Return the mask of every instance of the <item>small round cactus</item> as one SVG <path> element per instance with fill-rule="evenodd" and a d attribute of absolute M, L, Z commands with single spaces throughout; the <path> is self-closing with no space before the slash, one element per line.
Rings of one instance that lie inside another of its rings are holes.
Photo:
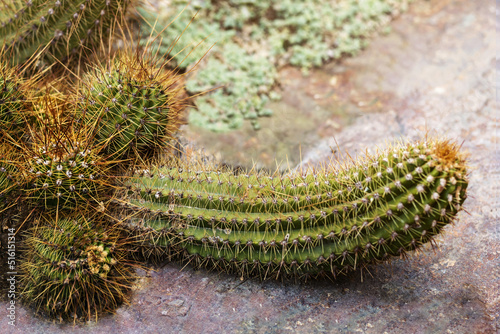
<path fill-rule="evenodd" d="M 19 188 L 19 184 L 22 177 L 16 164 L 19 157 L 16 150 L 7 143 L 1 143 L 0 146 L 0 211 L 6 207 L 9 203 L 13 202 L 12 194 Z"/>
<path fill-rule="evenodd" d="M 123 241 L 120 230 L 114 227 L 107 227 L 81 216 L 63 218 L 55 222 L 46 218 L 26 232 L 24 256 L 21 266 L 21 274 L 22 298 L 28 303 L 32 304 L 37 310 L 61 319 L 90 318 L 104 312 L 111 312 L 120 304 L 127 301 L 126 293 L 132 282 L 132 272 L 131 267 L 126 261 Z"/>
<path fill-rule="evenodd" d="M 85 133 L 76 133 L 71 127 L 67 128 L 60 124 L 47 125 L 41 135 L 35 135 L 32 144 L 24 150 L 23 155 L 25 163 L 26 175 L 29 183 L 25 190 L 27 198 L 38 205 L 42 203 L 46 206 L 73 207 L 83 206 L 92 201 L 100 201 L 109 190 L 106 174 L 107 170 L 106 164 L 96 150 L 89 145 Z"/>
<path fill-rule="evenodd" d="M 96 66 L 84 77 L 83 84 L 79 91 L 80 98 L 77 117 L 88 127 L 93 128 L 96 145 L 103 146 L 105 151 L 110 155 L 116 158 L 140 158 L 164 148 L 166 144 L 174 135 L 180 124 L 179 115 L 183 107 L 181 77 L 170 71 L 166 70 L 143 54 L 139 53 L 132 54 L 124 52 L 115 56 L 105 65 Z"/>

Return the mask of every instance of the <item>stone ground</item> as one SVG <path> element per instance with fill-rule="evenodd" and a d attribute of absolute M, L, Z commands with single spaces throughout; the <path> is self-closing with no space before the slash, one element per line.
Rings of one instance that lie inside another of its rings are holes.
<path fill-rule="evenodd" d="M 440 250 L 428 250 L 406 261 L 398 260 L 371 268 L 370 272 L 356 273 L 334 282 L 283 283 L 246 280 L 213 272 L 197 271 L 169 263 L 154 271 L 141 273 L 139 284 L 133 293 L 131 305 L 119 307 L 115 315 L 105 316 L 96 323 L 72 325 L 55 323 L 33 316 L 32 309 L 17 307 L 17 328 L 8 326 L 5 314 L 6 302 L 0 302 L 0 323 L 3 333 L 58 333 L 68 331 L 76 333 L 294 333 L 498 333 L 500 329 L 500 186 L 500 162 L 497 103 L 494 89 L 496 64 L 495 59 L 495 1 L 431 0 L 415 4 L 411 10 L 393 23 L 391 33 L 374 39 L 369 48 L 358 56 L 313 71 L 304 79 L 298 71 L 289 68 L 282 71 L 284 101 L 272 122 L 280 134 L 272 141 L 270 131 L 245 137 L 232 134 L 220 136 L 199 134 L 192 138 L 201 143 L 208 143 L 207 138 L 217 143 L 206 147 L 208 151 L 232 146 L 237 147 L 222 152 L 219 157 L 232 162 L 244 157 L 243 166 L 253 160 L 234 153 L 243 151 L 257 160 L 270 155 L 262 166 L 271 166 L 275 159 L 284 160 L 280 150 L 260 150 L 268 143 L 276 146 L 290 144 L 286 155 L 301 147 L 303 164 L 318 164 L 331 158 L 333 152 L 361 153 L 402 137 L 417 139 L 428 134 L 442 134 L 462 142 L 465 150 L 469 151 L 471 167 L 469 197 L 465 203 L 468 213 L 462 212 L 454 226 L 449 226 L 440 240 Z M 282 123 L 277 117 L 289 108 L 293 112 Z M 288 133 L 282 124 L 293 127 L 293 134 Z M 192 129 L 186 129 L 186 136 L 197 132 Z M 292 110 L 303 115 L 298 120 Z M 339 109 L 328 113 L 332 105 Z"/>

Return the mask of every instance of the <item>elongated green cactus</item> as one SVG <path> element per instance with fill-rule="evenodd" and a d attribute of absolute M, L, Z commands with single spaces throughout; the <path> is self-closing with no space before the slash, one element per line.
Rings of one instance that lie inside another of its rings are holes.
<path fill-rule="evenodd" d="M 386 260 L 393 256 L 402 256 L 428 242 L 447 224 L 451 222 L 461 208 L 467 185 L 465 159 L 456 146 L 444 141 L 431 141 L 393 148 L 377 157 L 372 157 L 356 163 L 352 167 L 334 170 L 322 169 L 305 175 L 295 172 L 285 176 L 247 175 L 234 175 L 230 172 L 178 169 L 159 169 L 145 175 L 132 178 L 127 184 L 133 194 L 125 203 L 127 207 L 150 212 L 149 216 L 129 220 L 130 227 L 137 231 L 138 239 L 145 248 L 162 246 L 168 255 L 178 255 L 181 259 L 196 265 L 209 265 L 245 275 L 256 275 L 266 278 L 292 274 L 297 276 L 324 274 L 336 275 L 369 263 Z"/>
<path fill-rule="evenodd" d="M 22 286 L 22 296 L 25 301 L 34 305 L 37 310 L 45 312 L 52 316 L 67 319 L 81 317 L 88 319 L 99 313 L 113 311 L 117 305 L 127 300 L 126 293 L 132 282 L 132 271 L 124 257 L 123 239 L 118 229 L 103 226 L 80 215 L 54 221 L 47 219 L 39 226 L 35 226 L 26 232 L 24 259 L 21 263 L 21 271 L 20 282 Z"/>
<path fill-rule="evenodd" d="M 126 9 L 130 1 L 126 0 L 32 0 L 25 1 L 19 0 L 13 0 L 10 4 L 10 10 L 5 9 L 0 24 L 0 46 L 5 45 L 12 54 L 11 58 L 14 63 L 20 63 L 33 56 L 36 52 L 41 51 L 45 54 L 50 54 L 57 59 L 61 60 L 73 53 L 80 52 L 86 47 L 90 47 L 106 38 L 109 33 Z"/>
<path fill-rule="evenodd" d="M 183 107 L 181 98 L 182 86 L 179 82 L 182 78 L 174 73 L 166 70 L 142 54 L 138 53 L 134 54 L 121 53 L 111 60 L 108 65 L 97 66 L 87 74 L 80 90 L 79 115 L 85 125 L 94 129 L 94 135 L 97 146 L 103 146 L 106 152 L 114 157 L 136 158 L 144 156 L 158 149 L 164 149 L 168 140 L 172 138 L 180 123 L 179 114 Z"/>

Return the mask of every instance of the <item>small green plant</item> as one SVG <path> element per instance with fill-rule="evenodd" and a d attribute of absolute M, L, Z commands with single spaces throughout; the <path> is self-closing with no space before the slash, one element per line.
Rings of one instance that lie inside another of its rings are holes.
<path fill-rule="evenodd" d="M 162 34 L 152 42 L 149 34 L 143 35 L 143 44 L 151 44 L 159 49 L 161 54 L 170 54 L 181 69 L 194 66 L 214 42 L 208 60 L 200 63 L 195 75 L 191 76 L 186 83 L 187 90 L 193 94 L 216 89 L 196 99 L 197 110 L 190 110 L 190 123 L 217 132 L 223 132 L 240 128 L 249 119 L 255 129 L 259 128 L 258 118 L 273 113 L 265 107 L 268 100 L 281 98 L 276 89 L 278 85 L 278 68 L 289 64 L 306 70 L 346 55 L 354 55 L 366 45 L 368 38 L 385 26 L 395 15 L 406 9 L 410 0 L 374 0 L 366 1 L 344 0 L 339 1 L 317 0 L 252 1 L 240 0 L 196 1 L 176 0 L 165 10 L 156 15 L 144 9 L 139 9 L 147 32 L 153 27 Z M 188 46 L 175 43 L 180 36 L 192 43 Z M 168 29 L 161 31 L 168 24 Z"/>
<path fill-rule="evenodd" d="M 362 160 L 345 169 L 320 169 L 308 174 L 297 172 L 275 176 L 253 173 L 236 175 L 231 171 L 204 170 L 202 166 L 157 169 L 129 179 L 127 183 L 133 197 L 121 203 L 144 214 L 138 219 L 129 219 L 130 228 L 137 231 L 138 248 L 145 254 L 164 254 L 198 266 L 208 266 L 244 276 L 258 276 L 264 279 L 290 275 L 295 276 L 337 275 L 364 265 L 402 256 L 428 242 L 454 219 L 466 197 L 467 182 L 465 159 L 455 144 L 439 140 L 393 147 L 380 155 Z"/>
<path fill-rule="evenodd" d="M 249 120 L 255 130 L 260 128 L 258 118 L 270 116 L 273 112 L 265 106 L 269 100 L 278 98 L 278 93 L 270 93 L 276 84 L 277 72 L 273 64 L 265 54 L 245 49 L 242 41 L 238 43 L 232 39 L 235 35 L 235 31 L 222 29 L 217 21 L 211 23 L 204 18 L 195 19 L 186 29 L 186 21 L 196 14 L 193 10 L 188 10 L 168 26 L 169 34 L 162 35 L 163 39 L 161 43 L 157 43 L 160 39 L 156 38 L 152 40 L 149 36 L 144 36 L 142 44 L 150 44 L 153 49 L 157 48 L 160 54 L 175 56 L 172 62 L 182 69 L 188 69 L 198 62 L 210 48 L 210 56 L 200 64 L 200 68 L 189 76 L 185 86 L 190 94 L 195 95 L 215 89 L 213 92 L 204 94 L 197 99 L 197 108 L 189 112 L 189 123 L 216 132 L 225 132 L 241 128 L 245 120 Z M 140 12 L 146 22 L 152 25 L 158 17 L 142 9 Z M 158 31 L 165 26 L 173 17 L 160 17 L 158 23 L 154 26 Z M 179 43 L 171 46 L 182 33 L 182 40 L 192 41 L 188 46 Z"/>
<path fill-rule="evenodd" d="M 189 115 L 190 124 L 216 132 L 224 132 L 241 128 L 245 120 L 249 120 L 255 130 L 260 128 L 258 118 L 272 116 L 272 111 L 265 106 L 272 98 L 277 100 L 276 94 L 270 96 L 269 94 L 274 85 L 277 74 L 273 65 L 265 57 L 249 53 L 236 43 L 230 42 L 216 49 L 203 67 L 192 76 L 186 83 L 186 89 L 191 92 L 204 92 L 216 87 L 221 87 L 209 94 L 205 94 L 197 98 L 197 110 L 192 110 Z M 223 59 L 217 55 L 224 55 Z"/>

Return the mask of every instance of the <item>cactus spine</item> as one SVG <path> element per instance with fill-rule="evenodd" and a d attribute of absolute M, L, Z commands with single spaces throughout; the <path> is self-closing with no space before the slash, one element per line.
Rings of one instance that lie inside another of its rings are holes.
<path fill-rule="evenodd" d="M 361 161 L 349 168 L 317 172 L 304 175 L 297 174 L 273 177 L 259 174 L 234 176 L 231 172 L 197 171 L 184 168 L 158 169 L 147 175 L 133 177 L 126 183 L 133 194 L 126 202 L 125 207 L 149 212 L 149 217 L 129 220 L 130 227 L 137 231 L 137 238 L 147 247 L 161 247 L 170 255 L 177 254 L 183 260 L 200 265 L 210 265 L 245 275 L 257 275 L 265 278 L 292 275 L 304 276 L 322 274 L 336 275 L 369 263 L 386 260 L 393 256 L 402 256 L 428 242 L 447 224 L 451 222 L 461 208 L 467 185 L 464 157 L 455 145 L 442 141 L 431 141 L 389 149 L 385 154 Z"/>

